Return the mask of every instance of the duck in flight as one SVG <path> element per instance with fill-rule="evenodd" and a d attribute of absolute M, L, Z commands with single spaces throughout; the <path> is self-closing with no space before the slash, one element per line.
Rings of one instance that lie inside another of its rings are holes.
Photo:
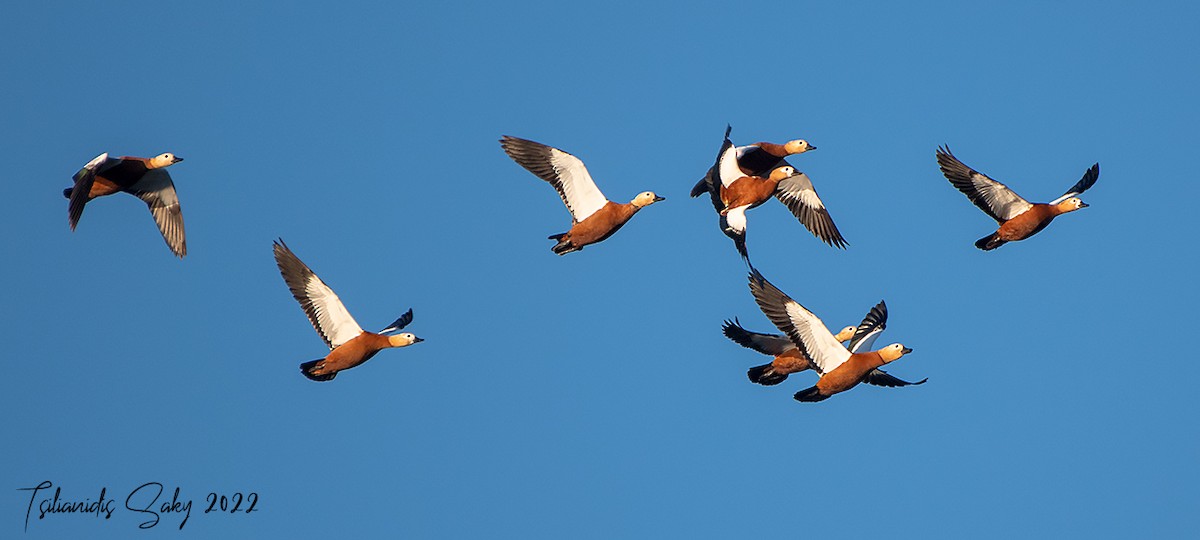
<path fill-rule="evenodd" d="M 879 370 L 881 366 L 899 359 L 913 350 L 900 343 L 895 343 L 874 351 L 869 350 L 878 334 L 883 331 L 886 310 L 879 312 L 872 310 L 851 340 L 850 349 L 845 348 L 815 315 L 774 286 L 757 269 L 752 269 L 749 278 L 749 285 L 756 302 L 767 317 L 778 328 L 812 361 L 813 367 L 820 375 L 817 384 L 794 395 L 796 401 L 809 402 L 822 401 L 833 395 L 849 390 L 861 382 L 867 382 L 877 370 L 883 375 L 904 383 Z M 905 386 L 906 384 L 880 384 L 884 386 Z"/>
<path fill-rule="evenodd" d="M 329 354 L 323 358 L 300 364 L 300 370 L 305 377 L 315 381 L 328 381 L 334 379 L 338 373 L 365 363 L 381 350 L 388 348 L 405 347 L 424 340 L 411 333 L 385 335 L 401 330 L 413 320 L 413 314 L 411 309 L 378 333 L 364 331 L 353 318 L 335 293 L 280 240 L 273 243 L 274 256 L 283 278 L 313 326 L 330 349 Z"/>
<path fill-rule="evenodd" d="M 551 248 L 555 254 L 562 255 L 581 250 L 585 246 L 605 240 L 627 223 L 640 209 L 665 199 L 650 191 L 641 192 L 630 203 L 620 204 L 608 200 L 598 188 L 581 160 L 570 154 L 559 149 L 528 140 L 505 135 L 501 138 L 500 143 L 505 153 L 519 165 L 553 186 L 573 217 L 573 225 L 567 232 L 548 236 L 558 243 Z"/>
<path fill-rule="evenodd" d="M 177 257 L 183 258 L 187 252 L 183 220 L 179 202 L 173 182 L 166 168 L 184 160 L 170 153 L 164 153 L 152 158 L 129 157 L 111 158 L 105 153 L 90 161 L 73 176 L 74 186 L 63 191 L 64 196 L 69 199 L 69 222 L 71 230 L 75 230 L 87 203 L 96 198 L 120 192 L 130 193 L 146 203 L 167 245 Z"/>
<path fill-rule="evenodd" d="M 748 378 L 753 382 L 764 385 L 775 385 L 785 380 L 789 374 L 816 368 L 812 360 L 802 354 L 796 344 L 786 336 L 778 334 L 763 334 L 746 330 L 736 321 L 726 320 L 722 329 L 725 336 L 742 346 L 776 358 L 770 363 L 752 368 L 748 371 Z M 870 310 L 858 326 L 847 326 L 833 337 L 840 343 L 849 341 L 845 347 L 852 353 L 870 350 L 879 334 L 886 329 L 887 313 L 886 304 L 882 301 Z M 895 387 L 923 384 L 927 379 L 912 383 L 895 377 L 877 368 L 868 373 L 863 382 L 876 386 Z"/>
<path fill-rule="evenodd" d="M 696 196 L 707 191 L 719 216 L 719 224 L 723 233 L 734 241 L 736 249 L 745 260 L 749 261 L 745 238 L 747 225 L 746 211 L 761 205 L 773 196 L 783 203 L 814 236 L 833 247 L 845 248 L 846 242 L 841 235 L 807 175 L 786 164 L 772 169 L 766 177 L 746 174 L 740 166 L 736 149 L 729 137 L 732 128 L 728 127 L 714 167 L 715 175 L 711 183 L 706 190 L 701 190 L 698 183 L 691 195 Z"/>
<path fill-rule="evenodd" d="M 1078 197 L 1098 180 L 1099 168 L 1098 162 L 1087 170 L 1079 181 L 1060 197 L 1048 203 L 1031 203 L 1019 196 L 1005 185 L 969 167 L 957 159 L 948 148 L 939 147 L 936 152 L 937 161 L 942 172 L 952 185 L 967 196 L 971 202 L 999 223 L 997 231 L 975 242 L 977 248 L 987 251 L 993 250 L 1006 243 L 1026 239 L 1046 228 L 1054 218 L 1089 206 Z"/>

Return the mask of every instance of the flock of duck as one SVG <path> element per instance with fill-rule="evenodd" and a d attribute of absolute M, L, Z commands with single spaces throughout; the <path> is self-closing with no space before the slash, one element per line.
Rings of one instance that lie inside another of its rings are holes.
<path fill-rule="evenodd" d="M 816 149 L 805 140 L 734 146 L 728 126 L 714 164 L 691 191 L 692 198 L 708 194 L 717 214 L 719 229 L 730 239 L 749 269 L 749 288 L 759 308 L 782 334 L 756 333 L 743 328 L 737 319 L 724 321 L 722 333 L 735 343 L 773 358 L 771 362 L 748 369 L 749 380 L 760 385 L 780 385 L 789 375 L 812 369 L 819 377 L 816 384 L 793 395 L 797 401 L 816 402 L 864 383 L 886 387 L 916 386 L 927 381 L 906 382 L 879 369 L 913 351 L 899 342 L 874 350 L 874 343 L 886 327 L 888 313 L 884 301 L 871 308 L 861 322 L 833 334 L 817 316 L 770 283 L 750 261 L 746 240 L 747 212 L 776 197 L 817 238 L 832 247 L 845 249 L 846 243 L 808 176 L 787 162 L 786 158 Z M 411 333 L 398 333 L 414 320 L 411 309 L 378 332 L 363 331 L 333 291 L 279 239 L 273 245 L 275 260 L 285 283 L 330 352 L 322 358 L 299 364 L 303 376 L 315 381 L 330 381 L 340 372 L 361 365 L 383 349 L 409 346 L 424 340 Z M 536 142 L 506 135 L 500 139 L 501 148 L 516 163 L 554 187 L 574 219 L 569 230 L 548 237 L 557 242 L 550 250 L 561 256 L 611 237 L 641 209 L 665 199 L 650 190 L 640 193 L 626 204 L 612 202 L 601 192 L 582 161 L 568 152 Z M 145 201 L 172 254 L 182 259 L 187 253 L 181 208 L 174 184 L 166 168 L 184 160 L 168 152 L 151 158 L 128 157 L 112 158 L 105 152 L 89 162 L 73 176 L 74 186 L 63 191 L 69 202 L 69 225 L 74 231 L 88 201 L 124 191 Z M 1065 194 L 1048 203 L 1030 203 L 1005 186 L 959 161 L 947 148 L 937 148 L 936 159 L 943 175 L 976 206 L 998 222 L 997 230 L 974 243 L 980 250 L 993 250 L 1006 243 L 1027 239 L 1045 228 L 1056 217 L 1088 206 L 1077 197 L 1097 182 L 1100 167 L 1095 163 Z"/>

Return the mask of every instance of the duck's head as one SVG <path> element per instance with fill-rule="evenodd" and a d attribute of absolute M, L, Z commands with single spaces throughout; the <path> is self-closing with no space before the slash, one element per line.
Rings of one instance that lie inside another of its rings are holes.
<path fill-rule="evenodd" d="M 851 339 L 857 331 L 857 327 L 853 326 L 847 326 L 841 330 L 835 335 L 835 339 L 840 342 L 843 342 Z"/>
<path fill-rule="evenodd" d="M 652 191 L 648 191 L 638 194 L 631 202 L 631 204 L 639 208 L 644 207 L 659 201 L 665 200 L 665 198 L 658 196 Z"/>
<path fill-rule="evenodd" d="M 1067 213 L 1088 207 L 1089 205 L 1085 203 L 1078 197 L 1072 197 L 1061 202 L 1056 206 L 1061 213 Z"/>
<path fill-rule="evenodd" d="M 811 145 L 805 140 L 801 139 L 789 141 L 783 145 L 786 152 L 790 154 L 798 154 L 817 149 L 816 147 Z"/>
<path fill-rule="evenodd" d="M 783 166 L 772 170 L 769 176 L 770 180 L 779 181 L 789 177 L 793 176 L 797 173 L 794 168 L 790 166 Z"/>
<path fill-rule="evenodd" d="M 163 153 L 148 160 L 148 168 L 154 169 L 166 167 L 178 162 L 183 161 L 183 158 L 178 157 L 173 154 L 168 152 L 169 153 Z"/>
<path fill-rule="evenodd" d="M 402 333 L 399 334 L 388 336 L 388 342 L 391 347 L 403 347 L 424 341 L 423 339 L 418 337 L 411 333 Z"/>
<path fill-rule="evenodd" d="M 883 348 L 878 351 L 885 363 L 889 363 L 893 361 L 897 360 L 906 354 L 913 352 L 913 349 L 906 347 L 899 343 L 894 343 Z"/>

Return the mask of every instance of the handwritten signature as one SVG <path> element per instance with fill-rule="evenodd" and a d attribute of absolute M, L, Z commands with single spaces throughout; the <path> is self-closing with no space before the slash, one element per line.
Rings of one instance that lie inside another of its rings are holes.
<path fill-rule="evenodd" d="M 61 486 L 56 487 L 50 480 L 44 480 L 36 486 L 17 488 L 21 491 L 32 491 L 24 524 L 27 533 L 30 516 L 35 514 L 39 521 L 52 514 L 81 514 L 110 519 L 117 508 L 115 499 L 109 498 L 107 487 L 101 487 L 98 498 L 73 499 L 63 495 Z M 166 514 L 182 515 L 178 527 L 181 531 L 191 516 L 194 501 L 181 498 L 182 489 L 176 486 L 168 499 L 164 495 L 164 484 L 157 482 L 147 482 L 130 491 L 125 500 L 124 508 L 139 515 L 143 521 L 137 525 L 139 529 L 149 529 L 155 527 Z M 245 494 L 238 492 L 228 495 L 210 491 L 206 496 L 209 505 L 202 514 L 247 514 L 258 511 L 259 496 L 255 491 Z M 53 487 L 53 495 L 48 494 Z"/>

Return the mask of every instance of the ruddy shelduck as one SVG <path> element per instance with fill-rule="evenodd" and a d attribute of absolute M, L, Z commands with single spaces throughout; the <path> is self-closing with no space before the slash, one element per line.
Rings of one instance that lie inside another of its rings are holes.
<path fill-rule="evenodd" d="M 789 337 L 777 334 L 765 334 L 747 331 L 736 320 L 732 322 L 726 320 L 722 329 L 728 338 L 743 346 L 776 357 L 771 363 L 752 368 L 747 372 L 751 381 L 762 385 L 775 385 L 786 379 L 788 374 L 815 368 L 812 360 L 802 354 Z M 840 343 L 849 341 L 845 346 L 851 353 L 870 350 L 879 334 L 886 328 L 887 312 L 886 304 L 882 301 L 870 310 L 858 326 L 847 326 L 833 337 Z M 868 373 L 863 382 L 877 386 L 894 387 L 923 384 L 927 380 L 911 383 L 892 376 L 879 369 L 875 369 Z"/>
<path fill-rule="evenodd" d="M 788 164 L 771 170 L 767 177 L 746 175 L 740 167 L 736 155 L 736 149 L 729 138 L 730 128 L 728 127 L 714 167 L 716 178 L 708 192 L 714 207 L 718 212 L 720 229 L 733 240 L 739 253 L 744 259 L 749 260 L 745 242 L 747 223 L 745 211 L 761 205 L 773 196 L 785 205 L 814 236 L 833 247 L 844 248 L 846 243 L 806 174 L 797 171 Z M 705 192 L 693 190 L 693 196 Z"/>
<path fill-rule="evenodd" d="M 797 139 L 781 144 L 765 142 L 760 142 L 749 145 L 736 147 L 736 161 L 738 166 L 746 176 L 756 176 L 761 177 L 768 176 L 772 170 L 782 166 L 792 166 L 785 160 L 789 156 L 815 150 L 816 146 L 811 145 L 807 140 Z M 715 165 L 707 171 L 705 175 L 692 189 L 690 196 L 694 198 L 711 191 L 714 185 L 714 178 L 716 171 Z M 727 137 L 729 129 L 727 126 Z"/>
<path fill-rule="evenodd" d="M 752 269 L 749 278 L 749 285 L 756 302 L 767 318 L 791 340 L 805 356 L 811 359 L 813 367 L 820 375 L 817 385 L 794 394 L 795 400 L 807 402 L 821 401 L 835 394 L 849 390 L 861 382 L 866 382 L 871 374 L 882 366 L 898 359 L 913 350 L 898 342 L 874 351 L 866 351 L 874 344 L 874 339 L 883 329 L 882 319 L 870 313 L 856 332 L 857 342 L 852 338 L 850 350 L 843 346 L 816 316 L 803 306 L 789 297 L 765 279 L 759 271 Z"/>
<path fill-rule="evenodd" d="M 72 231 L 76 228 L 86 204 L 93 199 L 119 192 L 124 192 L 136 196 L 146 203 L 164 239 L 171 250 L 177 257 L 183 258 L 187 252 L 183 220 L 178 197 L 172 180 L 165 168 L 184 160 L 168 152 L 151 158 L 129 157 L 111 158 L 105 152 L 92 160 L 73 176 L 74 186 L 64 190 L 64 194 L 69 200 L 69 223 Z"/>
<path fill-rule="evenodd" d="M 551 250 L 559 255 L 581 250 L 585 246 L 605 240 L 627 223 L 640 209 L 665 199 L 650 191 L 641 192 L 628 204 L 619 204 L 608 200 L 598 188 L 581 160 L 562 150 L 532 141 L 506 135 L 499 141 L 505 153 L 518 164 L 553 186 L 573 217 L 573 224 L 568 232 L 548 236 L 558 242 Z"/>
<path fill-rule="evenodd" d="M 997 231 L 975 242 L 976 247 L 985 251 L 992 250 L 1008 242 L 1023 240 L 1043 230 L 1057 216 L 1088 207 L 1078 196 L 1091 187 L 1098 180 L 1099 168 L 1098 162 L 1087 170 L 1079 181 L 1060 197 L 1048 203 L 1030 203 L 1003 184 L 969 167 L 953 156 L 948 148 L 938 147 L 936 154 L 940 169 L 953 186 L 966 195 L 968 199 L 1000 224 Z"/>
<path fill-rule="evenodd" d="M 411 333 L 385 335 L 401 330 L 413 320 L 413 314 L 411 309 L 378 333 L 364 331 L 353 318 L 335 293 L 279 239 L 273 244 L 274 256 L 283 278 L 294 297 L 299 303 L 312 325 L 332 352 L 323 358 L 300 364 L 300 369 L 304 376 L 315 381 L 328 381 L 334 379 L 338 372 L 353 368 L 369 360 L 382 349 L 397 347 L 405 347 L 424 340 Z"/>
<path fill-rule="evenodd" d="M 749 381 L 766 386 L 776 385 L 787 379 L 788 375 L 812 369 L 813 365 L 810 359 L 801 353 L 795 344 L 787 337 L 777 334 L 767 334 L 748 331 L 736 319 L 733 321 L 725 320 L 721 331 L 729 339 L 742 346 L 775 358 L 770 363 L 750 368 L 747 373 Z M 854 335 L 856 327 L 848 325 L 834 337 L 840 342 L 848 340 Z"/>

